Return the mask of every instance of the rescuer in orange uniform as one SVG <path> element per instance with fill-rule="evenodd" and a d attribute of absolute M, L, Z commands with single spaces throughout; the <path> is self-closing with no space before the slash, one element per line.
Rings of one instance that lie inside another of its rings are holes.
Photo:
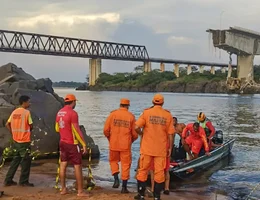
<path fill-rule="evenodd" d="M 31 163 L 30 149 L 31 137 L 31 131 L 33 127 L 32 123 L 33 124 L 30 112 L 28 109 L 30 105 L 30 97 L 22 95 L 19 99 L 20 107 L 14 110 L 8 120 L 6 126 L 10 131 L 12 133 L 14 153 L 12 162 L 6 176 L 4 185 L 7 186 L 17 185 L 18 184 L 12 180 L 20 163 L 21 165 L 21 173 L 19 183 L 19 185 L 24 186 L 28 186 L 32 187 L 35 186 L 31 183 L 29 183 L 29 179 Z"/>
<path fill-rule="evenodd" d="M 130 177 L 130 169 L 132 160 L 131 151 L 131 146 L 134 141 L 139 137 L 135 130 L 135 117 L 132 113 L 128 111 L 131 102 L 127 99 L 120 99 L 120 108 L 111 112 L 106 121 L 104 127 L 104 134 L 107 138 L 109 142 L 109 146 L 110 150 L 109 154 L 109 158 L 111 170 L 114 177 L 114 181 L 113 188 L 119 188 L 119 180 L 118 176 L 119 172 L 119 167 L 118 162 L 121 161 L 121 172 L 122 170 L 121 178 L 123 181 L 121 193 L 130 193 L 127 189 L 127 182 Z"/>
<path fill-rule="evenodd" d="M 191 159 L 195 159 L 198 158 L 200 151 L 204 143 L 205 152 L 206 155 L 210 155 L 209 151 L 209 147 L 207 141 L 206 135 L 204 129 L 200 126 L 198 122 L 194 122 L 196 123 L 191 123 L 187 125 L 184 129 L 182 133 L 182 138 L 183 146 L 185 150 L 189 155 Z M 187 135 L 188 131 L 190 133 L 188 137 Z M 191 152 L 192 150 L 192 154 Z"/>
<path fill-rule="evenodd" d="M 166 160 L 165 175 L 165 181 L 164 192 L 162 192 L 166 195 L 169 195 L 170 193 L 169 187 L 170 185 L 170 176 L 169 172 L 170 166 L 170 158 L 169 156 Z M 186 125 L 183 123 L 178 123 L 177 117 L 173 117 L 173 125 L 175 129 L 175 134 L 177 134 L 181 137 L 182 132 Z M 154 166 L 152 165 L 150 173 L 151 175 L 151 189 L 153 193 L 154 183 Z M 182 145 L 180 139 L 180 144 L 178 145 Z M 167 149 L 169 146 L 170 145 L 167 145 Z M 173 142 L 174 144 L 174 139 Z"/>
<path fill-rule="evenodd" d="M 162 108 L 164 101 L 164 97 L 160 94 L 156 94 L 153 99 L 154 106 L 150 108 L 144 110 L 139 118 L 136 123 L 136 131 L 141 135 L 142 133 L 142 139 L 140 151 L 140 164 L 136 176 L 138 188 L 138 194 L 134 199 L 142 200 L 144 199 L 144 195 L 146 188 L 146 182 L 149 170 L 153 161 L 154 168 L 154 199 L 159 200 L 161 191 L 162 191 L 164 186 L 165 176 L 166 158 L 170 156 L 171 154 L 173 142 L 174 129 L 172 116 L 170 112 Z M 169 143 L 169 148 L 166 147 Z M 142 127 L 144 129 L 141 131 Z"/>
<path fill-rule="evenodd" d="M 76 179 L 78 192 L 77 196 L 82 197 L 87 197 L 88 195 L 83 190 L 83 186 L 82 163 L 82 154 L 79 146 L 79 142 L 83 148 L 83 154 L 85 154 L 87 150 L 86 143 L 84 139 L 83 135 L 80 129 L 78 119 L 78 114 L 74 109 L 76 105 L 76 97 L 72 94 L 68 94 L 65 98 L 65 106 L 57 113 L 55 126 L 56 132 L 60 132 L 60 145 L 59 143 L 60 151 L 60 157 L 61 161 L 60 166 L 60 172 L 61 190 L 60 194 L 67 194 L 66 181 L 66 169 L 69 162 L 74 165 Z"/>

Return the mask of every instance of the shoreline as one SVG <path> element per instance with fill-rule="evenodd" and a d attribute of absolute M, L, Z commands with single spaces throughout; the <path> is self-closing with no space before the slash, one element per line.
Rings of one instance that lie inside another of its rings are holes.
<path fill-rule="evenodd" d="M 67 179 L 68 186 L 70 193 L 67 195 L 60 195 L 58 190 L 53 188 L 55 184 L 57 165 L 56 163 L 44 163 L 34 162 L 31 169 L 30 182 L 34 183 L 36 187 L 27 187 L 27 188 L 16 186 L 7 187 L 3 187 L 3 182 L 4 178 L 9 166 L 9 163 L 4 166 L 0 171 L 1 184 L 0 189 L 4 191 L 4 196 L 1 197 L 1 199 L 14 200 L 27 200 L 42 199 L 55 200 L 60 199 L 64 200 L 81 199 L 76 196 L 76 192 L 73 188 L 74 178 L 73 171 L 72 167 L 67 169 L 67 177 L 71 179 Z M 116 189 L 112 189 L 112 182 L 108 182 L 100 180 L 96 180 L 96 187 L 90 193 L 90 199 L 109 200 L 113 199 L 124 200 L 128 200 L 132 199 L 136 194 L 136 187 L 134 183 L 129 185 L 130 194 L 121 194 L 120 192 L 121 188 Z M 216 199 L 216 195 L 212 192 L 208 191 L 207 187 L 184 187 L 171 190 L 170 196 L 162 194 L 162 200 L 191 200 L 189 199 L 198 200 L 211 200 Z M 14 181 L 19 181 L 20 170 L 19 168 L 14 178 Z M 223 200 L 228 198 L 224 196 L 219 194 L 217 196 L 217 200 Z M 93 171 L 94 176 L 97 175 Z"/>

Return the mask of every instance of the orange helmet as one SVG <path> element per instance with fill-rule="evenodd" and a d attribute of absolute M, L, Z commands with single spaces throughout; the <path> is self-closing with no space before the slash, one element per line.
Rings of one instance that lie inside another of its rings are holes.
<path fill-rule="evenodd" d="M 153 101 L 151 101 L 155 104 L 163 104 L 164 103 L 164 99 L 163 95 L 159 94 L 155 94 L 153 98 Z"/>
<path fill-rule="evenodd" d="M 120 101 L 120 104 L 129 105 L 130 105 L 130 100 L 126 98 L 122 98 Z"/>
<path fill-rule="evenodd" d="M 75 96 L 76 95 L 71 94 L 67 94 L 65 98 L 65 102 L 76 101 L 77 100 Z"/>
<path fill-rule="evenodd" d="M 203 122 L 206 118 L 205 114 L 202 112 L 200 112 L 197 116 L 198 121 Z"/>

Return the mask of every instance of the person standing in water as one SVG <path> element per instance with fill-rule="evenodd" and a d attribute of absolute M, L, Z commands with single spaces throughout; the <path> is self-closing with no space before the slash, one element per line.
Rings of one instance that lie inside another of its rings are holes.
<path fill-rule="evenodd" d="M 172 148 L 173 140 L 174 129 L 172 116 L 170 112 L 162 108 L 164 101 L 164 97 L 160 94 L 156 94 L 153 99 L 154 106 L 143 111 L 136 123 L 136 130 L 138 134 L 142 135 L 142 139 L 140 151 L 140 164 L 137 173 L 136 177 L 137 181 L 138 195 L 134 197 L 134 199 L 143 200 L 145 195 L 147 176 L 153 162 L 154 165 L 154 178 L 155 182 L 154 187 L 154 200 L 160 200 L 160 194 L 163 189 L 165 180 L 165 168 L 166 158 L 170 156 Z M 143 129 L 143 131 L 140 130 Z"/>
<path fill-rule="evenodd" d="M 129 193 L 127 187 L 127 183 L 130 177 L 130 171 L 132 160 L 132 156 L 131 149 L 132 143 L 139 137 L 135 130 L 135 116 L 128 110 L 130 105 L 130 100 L 124 98 L 120 100 L 120 108 L 111 112 L 106 121 L 104 127 L 104 134 L 107 138 L 109 142 L 109 160 L 112 173 L 112 176 L 114 176 L 114 181 L 113 188 L 117 188 L 120 186 L 118 174 L 119 174 L 119 167 L 118 163 L 121 162 L 121 180 L 123 181 L 121 193 Z"/>

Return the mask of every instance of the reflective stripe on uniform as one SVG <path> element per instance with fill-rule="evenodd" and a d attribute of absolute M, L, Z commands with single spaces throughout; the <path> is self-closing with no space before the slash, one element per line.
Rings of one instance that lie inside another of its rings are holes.
<path fill-rule="evenodd" d="M 22 122 L 21 120 L 20 128 L 18 129 L 12 129 L 12 133 L 17 132 L 24 132 L 22 133 L 30 132 L 30 128 L 29 130 L 25 130 L 25 125 L 26 115 L 28 111 L 26 110 L 25 109 L 21 116 Z"/>

